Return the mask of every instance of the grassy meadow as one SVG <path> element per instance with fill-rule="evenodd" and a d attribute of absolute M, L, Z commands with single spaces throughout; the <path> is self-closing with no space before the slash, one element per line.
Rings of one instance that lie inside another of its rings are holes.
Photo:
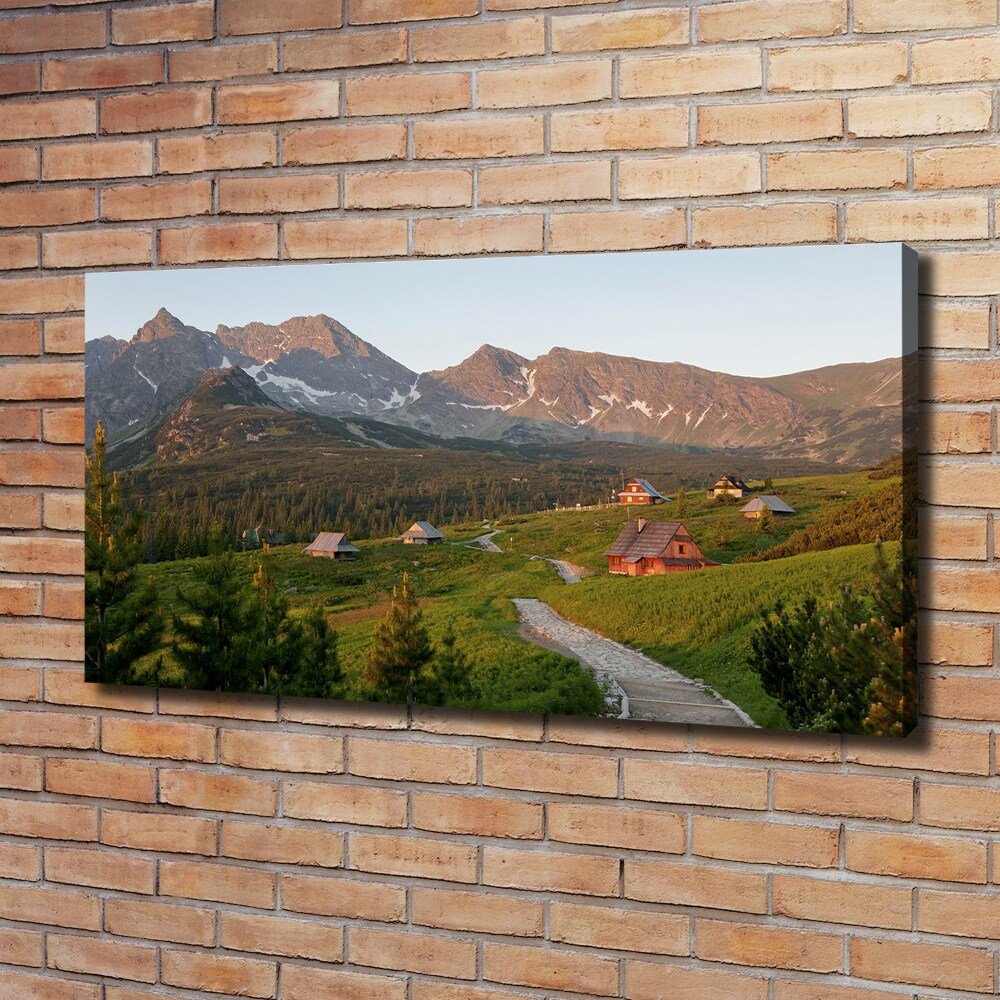
<path fill-rule="evenodd" d="M 689 676 L 699 678 L 742 707 L 761 727 L 786 728 L 789 722 L 746 662 L 750 632 L 779 599 L 793 606 L 809 595 L 830 600 L 845 582 L 864 590 L 870 578 L 874 545 L 848 546 L 763 562 L 738 561 L 787 540 L 796 531 L 897 480 L 875 479 L 865 472 L 775 480 L 772 490 L 796 509 L 795 515 L 775 519 L 765 534 L 738 510 L 747 501 L 711 501 L 702 490 L 686 494 L 678 511 L 677 502 L 639 510 L 643 516 L 663 520 L 682 519 L 707 556 L 725 565 L 703 571 L 634 579 L 608 576 L 604 554 L 633 510 L 622 507 L 516 515 L 494 525 L 501 553 L 486 552 L 467 544 L 484 530 L 480 524 L 468 523 L 445 529 L 449 544 L 429 547 L 405 546 L 393 539 L 351 539 L 362 551 L 355 562 L 339 562 L 303 556 L 301 543 L 272 548 L 273 565 L 295 615 L 303 616 L 318 605 L 337 634 L 349 697 L 359 684 L 373 628 L 386 613 L 392 590 L 406 571 L 414 585 L 433 643 L 453 629 L 475 679 L 474 692 L 463 704 L 495 710 L 595 714 L 603 701 L 589 673 L 571 660 L 521 640 L 512 597 L 537 597 L 566 617 L 630 645 Z M 197 558 L 143 566 L 155 580 L 168 615 L 177 611 L 176 590 L 187 585 Z M 167 635 L 162 653 L 146 657 L 135 669 L 138 682 L 184 685 L 183 672 L 172 659 Z M 593 571 L 582 583 L 565 586 L 550 563 L 530 556 L 564 559 Z M 235 555 L 248 590 L 261 555 L 252 551 Z M 157 674 L 152 665 L 160 655 L 163 663 Z"/>

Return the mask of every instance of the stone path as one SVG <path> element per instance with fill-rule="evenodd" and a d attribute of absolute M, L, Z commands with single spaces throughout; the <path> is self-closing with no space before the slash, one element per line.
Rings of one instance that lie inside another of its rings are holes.
<path fill-rule="evenodd" d="M 493 536 L 500 533 L 500 529 L 496 529 L 481 535 L 473 539 L 471 544 L 477 545 L 486 551 L 498 553 L 502 551 L 492 540 Z"/>
<path fill-rule="evenodd" d="M 555 646 L 568 651 L 601 678 L 610 678 L 625 694 L 622 705 L 622 717 L 677 723 L 692 723 L 751 727 L 755 724 L 743 711 L 711 689 L 655 661 L 639 652 L 566 620 L 545 603 L 536 599 L 513 598 L 523 625 L 522 635 L 547 649 Z"/>

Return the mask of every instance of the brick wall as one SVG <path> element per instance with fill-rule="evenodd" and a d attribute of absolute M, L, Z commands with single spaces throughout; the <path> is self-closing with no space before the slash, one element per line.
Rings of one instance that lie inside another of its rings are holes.
<path fill-rule="evenodd" d="M 997 775 L 1000 674 L 995 628 L 1000 600 L 994 533 L 1000 490 L 995 403 L 1000 399 L 995 185 L 1000 181 L 998 0 L 342 0 L 196 0 L 184 3 L 0 0 L 0 535 L 0 997 L 33 1000 L 139 1000 L 237 995 L 292 1000 L 508 1000 L 570 994 L 645 999 L 888 1000 L 995 995 L 1000 987 L 1000 780 Z M 923 717 L 916 737 L 897 743 L 358 706 L 83 686 L 81 675 L 83 270 L 222 262 L 857 241 L 906 240 L 921 249 L 923 380 Z"/>

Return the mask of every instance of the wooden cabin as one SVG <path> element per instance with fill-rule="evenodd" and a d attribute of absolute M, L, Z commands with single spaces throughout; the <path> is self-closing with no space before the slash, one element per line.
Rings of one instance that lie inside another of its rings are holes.
<path fill-rule="evenodd" d="M 778 497 L 771 495 L 760 495 L 751 500 L 748 504 L 741 508 L 741 512 L 748 518 L 759 519 L 765 508 L 777 515 L 790 515 L 795 513 L 794 509 Z"/>
<path fill-rule="evenodd" d="M 360 550 L 351 544 L 345 533 L 339 532 L 320 532 L 312 543 L 304 550 L 304 554 L 311 556 L 339 560 L 353 560 Z"/>
<path fill-rule="evenodd" d="M 618 495 L 620 505 L 653 505 L 665 502 L 668 498 L 664 496 L 646 479 L 633 478 Z"/>
<path fill-rule="evenodd" d="M 444 535 L 428 521 L 415 521 L 409 529 L 402 534 L 401 538 L 404 544 L 428 545 L 444 543 Z"/>
<path fill-rule="evenodd" d="M 609 573 L 635 577 L 701 569 L 719 564 L 707 559 L 681 522 L 648 521 L 643 518 L 627 521 L 612 547 L 606 551 Z"/>
<path fill-rule="evenodd" d="M 751 490 L 739 476 L 725 475 L 708 488 L 708 498 L 715 498 L 726 496 L 733 496 L 739 498 L 749 495 Z"/>

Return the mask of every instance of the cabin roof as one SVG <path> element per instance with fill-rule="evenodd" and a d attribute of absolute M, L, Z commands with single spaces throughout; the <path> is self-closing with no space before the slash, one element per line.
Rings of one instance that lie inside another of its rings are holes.
<path fill-rule="evenodd" d="M 403 533 L 403 538 L 410 537 L 418 537 L 434 539 L 443 539 L 444 535 L 428 521 L 424 520 L 419 520 L 414 522 L 409 529 Z"/>
<path fill-rule="evenodd" d="M 311 544 L 307 547 L 306 552 L 361 552 L 358 548 L 352 545 L 343 532 L 320 532 Z"/>
<path fill-rule="evenodd" d="M 627 521 L 613 545 L 605 552 L 605 556 L 624 556 L 627 562 L 637 562 L 644 558 L 659 558 L 670 542 L 683 526 L 681 522 L 646 521 L 640 519 Z"/>
<path fill-rule="evenodd" d="M 630 480 L 629 485 L 636 482 L 645 492 L 651 496 L 666 500 L 667 498 L 663 495 L 646 479 L 637 477 Z M 624 490 L 619 492 L 619 496 L 626 495 L 629 490 Z"/>
<path fill-rule="evenodd" d="M 765 507 L 776 513 L 795 513 L 794 509 L 790 507 L 787 503 L 778 497 L 773 495 L 759 495 L 742 508 L 740 512 L 755 512 L 761 510 Z"/>
<path fill-rule="evenodd" d="M 747 485 L 740 477 L 726 474 L 713 484 L 713 488 L 737 488 L 748 489 Z"/>

